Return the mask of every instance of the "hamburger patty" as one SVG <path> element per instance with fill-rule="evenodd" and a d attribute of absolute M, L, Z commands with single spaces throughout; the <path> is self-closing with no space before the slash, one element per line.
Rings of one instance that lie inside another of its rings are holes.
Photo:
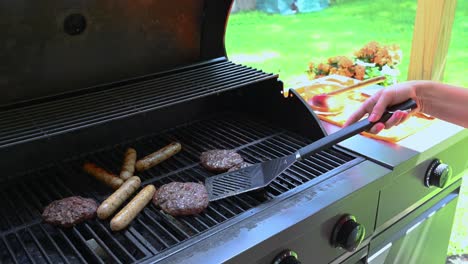
<path fill-rule="evenodd" d="M 252 164 L 247 162 L 244 162 L 240 163 L 232 167 L 227 171 L 229 172 L 235 171 L 237 170 L 251 166 Z"/>
<path fill-rule="evenodd" d="M 167 213 L 173 216 L 200 214 L 208 205 L 208 194 L 204 185 L 199 183 L 191 182 L 171 182 L 160 187 L 156 192 L 153 198 L 153 203 Z"/>
<path fill-rule="evenodd" d="M 206 151 L 201 153 L 200 159 L 202 166 L 208 170 L 214 172 L 224 172 L 228 170 L 234 166 L 243 162 L 244 161 L 240 154 L 239 154 L 233 150 L 224 150 L 217 149 Z"/>
<path fill-rule="evenodd" d="M 93 199 L 88 198 L 84 198 L 80 196 L 72 196 L 64 199 L 54 201 L 47 206 L 44 210 L 42 216 L 43 220 L 47 223 L 57 226 L 66 227 L 71 227 L 75 225 L 83 222 L 86 220 L 94 218 L 96 216 L 96 212 L 98 205 Z"/>

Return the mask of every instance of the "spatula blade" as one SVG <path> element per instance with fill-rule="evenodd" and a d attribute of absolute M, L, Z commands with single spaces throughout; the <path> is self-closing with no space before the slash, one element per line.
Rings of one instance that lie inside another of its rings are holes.
<path fill-rule="evenodd" d="M 270 183 L 280 174 L 290 166 L 293 164 L 296 158 L 293 154 L 289 156 L 275 159 L 260 163 L 244 168 L 232 172 L 228 172 L 207 178 L 205 181 L 205 186 L 208 193 L 209 201 L 213 201 L 240 194 L 246 192 L 266 187 Z"/>

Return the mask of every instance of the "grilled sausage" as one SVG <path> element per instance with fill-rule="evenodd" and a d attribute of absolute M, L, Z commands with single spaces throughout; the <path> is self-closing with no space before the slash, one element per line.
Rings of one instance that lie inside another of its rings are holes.
<path fill-rule="evenodd" d="M 106 219 L 111 215 L 131 196 L 140 186 L 141 182 L 140 178 L 136 176 L 133 176 L 126 181 L 125 181 L 119 189 L 118 189 L 110 196 L 98 207 L 97 212 L 97 216 L 101 219 Z"/>
<path fill-rule="evenodd" d="M 113 189 L 117 189 L 123 184 L 123 180 L 118 177 L 118 176 L 111 173 L 93 163 L 86 162 L 83 166 L 84 171 L 96 178 L 98 180 L 113 188 Z"/>
<path fill-rule="evenodd" d="M 136 158 L 136 150 L 132 148 L 128 148 L 125 153 L 124 160 L 121 171 L 120 176 L 120 178 L 124 180 L 125 181 L 131 177 L 133 176 L 135 168 Z"/>
<path fill-rule="evenodd" d="M 115 231 L 119 231 L 127 227 L 131 221 L 135 218 L 151 200 L 156 190 L 155 185 L 148 185 L 140 191 L 116 216 L 114 216 L 110 223 L 111 230 Z"/>
<path fill-rule="evenodd" d="M 142 171 L 146 170 L 156 165 L 169 158 L 177 153 L 181 150 L 181 144 L 177 142 L 172 142 L 172 143 L 153 153 L 148 155 L 142 159 L 138 160 L 136 163 L 136 169 L 141 172 Z"/>

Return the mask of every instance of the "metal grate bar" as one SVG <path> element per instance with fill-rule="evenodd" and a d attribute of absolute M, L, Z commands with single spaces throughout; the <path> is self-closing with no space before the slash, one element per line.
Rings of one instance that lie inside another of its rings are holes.
<path fill-rule="evenodd" d="M 12 261 L 15 263 L 17 263 L 16 258 L 15 260 L 14 254 L 11 249 L 8 243 L 6 243 L 4 236 L 2 236 L 0 242 L 0 263 L 4 263 L 3 262 L 7 263 L 11 263 Z"/>
<path fill-rule="evenodd" d="M 88 223 L 84 223 L 84 227 L 89 234 L 90 234 L 92 238 L 96 240 L 96 241 L 104 250 L 113 260 L 113 262 L 118 263 L 122 263 L 119 259 L 115 254 L 107 245 L 96 233 L 93 229 L 91 229 Z M 77 228 L 75 229 L 74 227 L 74 230 L 77 230 Z"/>
<path fill-rule="evenodd" d="M 64 261 L 66 263 L 70 263 L 65 256 L 65 255 L 62 250 L 55 241 L 50 235 L 49 232 L 46 231 L 42 225 L 39 225 L 39 227 L 41 231 L 45 236 L 48 240 L 53 246 L 60 256 L 63 262 Z M 84 262 L 84 259 L 81 261 Z"/>
<path fill-rule="evenodd" d="M 12 197 L 15 201 L 20 203 L 15 207 L 20 208 L 22 208 L 26 213 L 29 216 L 27 220 L 21 220 L 25 223 L 32 221 L 34 221 L 34 219 L 36 219 L 41 215 L 39 211 L 33 208 L 31 208 L 30 203 L 29 203 L 25 200 L 24 195 L 20 195 L 20 193 L 18 192 L 10 191 L 10 195 L 7 197 Z M 20 185 L 16 188 L 20 189 Z"/>
<path fill-rule="evenodd" d="M 239 144 L 235 145 L 231 143 L 223 141 L 219 138 L 207 136 L 205 132 L 199 132 L 201 131 L 195 128 L 189 132 L 188 131 L 185 133 L 190 133 L 193 138 L 194 141 L 198 143 L 199 144 L 195 144 L 201 148 L 199 149 L 203 149 L 207 144 L 208 142 L 209 149 L 231 149 L 235 148 L 240 145 Z"/>
<path fill-rule="evenodd" d="M 352 160 L 353 159 L 349 157 L 351 156 L 344 155 L 343 153 L 337 151 L 332 148 L 325 150 L 322 152 L 325 153 L 329 155 L 329 157 L 334 159 L 340 163 L 341 164 L 348 162 Z"/>
<path fill-rule="evenodd" d="M 33 240 L 42 255 L 42 257 L 45 257 L 48 262 L 48 263 L 52 263 L 36 238 L 31 232 L 31 230 L 27 229 L 28 234 L 32 237 Z M 11 199 L 6 199 L 11 208 L 15 208 L 14 211 L 15 211 L 15 215 L 20 219 L 21 223 L 27 223 L 27 222 L 18 211 L 18 208 L 24 208 L 20 206 L 14 206 Z M 24 242 L 23 244 L 24 239 L 21 239 L 18 234 L 19 233 L 15 233 L 15 235 L 23 248 L 24 248 L 27 253 L 28 256 L 30 257 L 29 253 L 32 249 L 25 246 Z M 31 258 L 32 262 L 35 263 L 34 258 Z M 5 201 L 5 195 L 3 198 L 4 198 Z M 8 196 L 6 197 L 10 197 L 12 196 Z"/>
<path fill-rule="evenodd" d="M 156 215 L 158 219 L 161 219 L 163 224 L 167 227 L 167 229 L 163 229 L 168 231 L 170 230 L 174 230 L 173 234 L 179 236 L 178 240 L 182 241 L 192 236 L 189 234 L 191 231 L 186 229 L 185 227 L 169 218 L 159 210 L 152 204 L 150 206 L 150 212 L 151 212 Z"/>
<path fill-rule="evenodd" d="M 162 237 L 152 230 L 152 228 L 148 227 L 148 225 L 144 223 L 142 219 L 137 219 L 138 224 L 143 227 L 144 231 L 146 231 L 146 233 L 148 233 L 158 241 L 156 243 L 160 245 L 155 247 L 158 248 L 160 250 L 164 248 L 168 248 L 170 245 L 170 244 L 166 242 L 166 240 L 162 238 Z M 153 246 L 155 246 L 154 243 L 155 245 L 155 241 L 152 241 Z M 150 218 L 149 216 L 148 218 Z"/>
<path fill-rule="evenodd" d="M 142 250 L 145 254 L 145 256 L 149 256 L 157 254 L 158 252 L 147 239 L 144 238 L 143 235 L 138 232 L 134 227 L 135 226 L 129 226 L 127 230 L 123 232 L 126 238 L 127 237 L 134 245 L 141 244 L 145 246 L 141 248 L 143 249 Z"/>
<path fill-rule="evenodd" d="M 9 222 L 6 212 L 5 214 L 1 213 L 3 214 L 0 214 L 0 220 L 1 226 L 0 231 L 5 232 L 3 231 L 8 230 L 13 227 L 13 226 L 10 221 Z M 1 208 L 4 208 L 2 204 L 0 204 Z"/>
<path fill-rule="evenodd" d="M 258 122 L 253 122 L 252 120 L 245 118 L 235 118 L 235 117 L 225 121 L 230 123 L 229 127 L 230 125 L 233 129 L 243 133 L 249 133 L 253 135 L 257 135 L 257 137 L 265 137 L 270 135 L 275 134 L 285 133 L 286 131 L 283 130 L 278 128 L 275 129 L 267 126 L 265 124 Z"/>
<path fill-rule="evenodd" d="M 2 205 L 2 209 L 4 212 L 6 216 L 7 212 L 14 212 L 11 217 L 7 217 L 6 220 L 10 227 L 11 227 L 23 224 L 24 223 L 18 214 L 18 207 L 14 206 L 11 201 L 12 200 L 8 199 L 5 195 L 5 192 L 1 192 L 0 196 L 2 201 L 4 201 L 4 203 Z"/>
<path fill-rule="evenodd" d="M 7 249 L 8 253 L 9 253 L 11 258 L 14 262 L 14 263 L 18 263 L 17 258 L 16 260 L 16 256 L 10 245 L 6 240 L 5 236 L 2 236 L 2 240 Z"/>
<path fill-rule="evenodd" d="M 218 130 L 217 134 L 225 135 L 229 135 L 232 139 L 236 140 L 235 141 L 247 143 L 246 144 L 259 139 L 268 137 L 272 135 L 275 135 L 277 133 L 263 135 L 253 134 L 246 130 L 246 129 L 230 127 L 233 125 L 225 122 L 220 121 L 218 125 L 210 124 L 209 123 L 207 127 L 213 130 L 213 131 Z"/>
<path fill-rule="evenodd" d="M 16 118 L 18 114 L 16 110 L 14 109 L 12 110 L 3 111 L 1 116 L 0 117 L 0 125 L 3 125 L 8 124 L 9 121 Z"/>
<path fill-rule="evenodd" d="M 17 134 L 20 134 L 22 130 L 30 131 L 33 132 L 38 130 L 37 128 L 31 120 L 25 117 L 19 112 L 16 110 L 8 111 L 8 113 L 0 112 L 0 124 L 1 138 Z"/>
<path fill-rule="evenodd" d="M 58 229 L 59 234 L 60 232 L 61 237 L 67 244 L 72 250 L 76 255 L 82 263 L 87 263 L 87 262 L 84 258 L 82 254 L 79 252 L 77 248 L 69 238 L 64 232 L 62 229 Z M 86 248 L 85 250 L 89 251 L 90 250 Z"/>
<path fill-rule="evenodd" d="M 141 85 L 132 88 L 138 88 L 139 94 L 137 95 L 133 94 L 131 90 L 120 90 L 118 94 L 115 94 L 121 98 L 128 98 L 127 102 L 138 102 L 143 99 L 147 99 L 154 96 L 170 97 L 181 93 L 180 87 L 184 87 L 183 90 L 187 94 L 208 90 L 206 86 L 218 83 L 219 85 L 219 80 L 228 80 L 234 77 L 239 79 L 247 74 L 259 74 L 262 72 L 252 70 L 248 68 L 241 68 L 231 65 L 219 70 L 214 70 L 201 72 L 197 72 L 193 75 L 182 78 L 178 78 L 171 82 L 164 82 L 152 83 L 148 85 Z M 158 90 L 153 88 L 158 87 Z"/>
<path fill-rule="evenodd" d="M 232 81 L 232 84 L 227 83 L 223 86 L 217 87 L 216 88 L 209 86 L 207 86 L 202 90 L 194 92 L 187 92 L 182 94 L 178 94 L 170 97 L 164 98 L 167 99 L 163 102 L 150 100 L 141 105 L 137 106 L 140 111 L 147 111 L 158 107 L 167 106 L 179 101 L 182 102 L 188 100 L 208 94 L 216 93 L 222 90 L 232 89 L 236 88 L 240 86 L 237 81 Z M 256 79 L 248 79 L 244 82 L 252 82 Z M 158 99 L 151 96 L 150 95 L 151 99 L 157 100 Z M 266 80 L 271 77 L 265 77 L 262 79 Z"/>
<path fill-rule="evenodd" d="M 41 128 L 49 133 L 53 133 L 48 130 L 59 129 L 63 126 L 66 127 L 71 126 L 78 123 L 82 124 L 87 122 L 104 119 L 105 120 L 110 118 L 106 116 L 120 116 L 126 114 L 137 112 L 133 107 L 122 104 L 112 104 L 111 106 L 103 104 L 101 107 L 95 107 L 87 105 L 83 105 L 79 106 L 79 110 L 68 109 L 64 110 L 57 110 L 62 111 L 60 115 L 45 116 L 41 115 L 40 117 L 35 118 L 35 121 L 41 124 Z"/>
<path fill-rule="evenodd" d="M 210 131 L 210 135 L 213 141 L 214 140 L 222 140 L 222 141 L 227 143 L 231 146 L 233 146 L 244 145 L 248 143 L 253 139 L 247 139 L 241 138 L 236 135 L 232 133 L 227 134 L 225 130 L 221 129 L 219 125 L 216 126 L 212 123 L 208 123 L 202 129 L 198 126 L 194 126 L 192 130 L 192 132 L 198 131 L 196 132 L 201 135 L 205 135 L 204 129 L 206 130 L 206 129 Z"/>
<path fill-rule="evenodd" d="M 61 116 L 67 116 L 71 113 L 75 115 L 93 111 L 94 109 L 99 110 L 104 108 L 102 107 L 108 105 L 113 106 L 118 105 L 122 106 L 122 102 L 112 96 L 108 91 L 105 96 L 100 97 L 96 97 L 88 95 L 73 97 L 64 101 L 53 102 L 49 103 L 45 103 L 37 106 L 26 111 L 26 109 L 21 109 L 22 113 L 32 118 L 36 121 L 41 121 L 52 120 L 60 117 Z M 90 109 L 82 106 L 91 106 L 94 108 Z"/>
<path fill-rule="evenodd" d="M 277 179 L 271 183 L 269 187 L 270 187 L 278 191 L 280 194 L 285 192 L 290 189 L 287 187 L 289 186 L 285 186 L 282 182 L 277 181 L 279 180 Z"/>
<path fill-rule="evenodd" d="M 250 209 L 260 204 L 262 202 L 257 199 L 252 198 L 250 195 L 251 194 L 242 194 L 234 197 L 232 197 L 232 201 L 235 201 L 239 203 L 237 204 L 241 204 L 243 205 L 243 209 L 246 210 Z"/>
<path fill-rule="evenodd" d="M 86 242 L 87 241 L 83 236 L 77 229 L 76 227 L 72 227 L 71 232 L 72 233 L 71 236 L 76 239 L 78 243 L 82 245 L 81 248 L 86 252 L 93 258 L 93 262 L 95 261 L 99 263 L 105 263 L 100 257 L 96 255 L 88 245 Z"/>
<path fill-rule="evenodd" d="M 321 153 L 316 153 L 313 157 L 318 161 L 319 161 L 322 167 L 326 168 L 327 171 L 332 169 L 337 166 L 334 166 L 329 163 L 331 163 L 333 164 L 334 161 L 332 161 L 322 155 L 319 154 Z"/>
<path fill-rule="evenodd" d="M 315 157 L 316 156 L 312 156 L 308 159 L 313 165 L 313 167 L 320 170 L 322 174 L 328 171 L 331 167 L 324 165 L 324 162 L 323 162 Z"/>
<path fill-rule="evenodd" d="M 2 129 L 1 131 L 0 129 L 0 136 L 2 137 L 6 137 L 9 135 L 23 134 L 26 133 L 21 130 L 27 129 L 31 131 L 38 130 L 37 128 L 32 128 L 31 130 L 31 122 L 19 123 L 13 123 L 19 118 L 15 117 L 10 120 L 6 120 L 5 124 L 0 124 Z"/>
<path fill-rule="evenodd" d="M 160 87 L 162 83 L 166 87 L 174 83 L 180 83 L 185 80 L 193 80 L 195 78 L 214 71 L 220 68 L 229 71 L 239 66 L 232 63 L 227 63 L 224 62 L 216 64 L 210 65 L 202 68 L 198 68 L 184 71 L 185 72 L 165 76 L 140 82 L 133 84 L 119 87 L 111 90 L 117 97 L 122 98 L 126 98 L 130 95 L 135 95 L 128 91 L 139 89 L 142 93 L 149 89 L 154 89 L 154 87 Z M 197 78 L 202 80 L 204 78 Z"/>
<path fill-rule="evenodd" d="M 35 130 L 30 130 L 30 132 L 21 133 L 23 136 L 20 135 L 20 133 L 17 134 L 21 136 L 9 136 L 4 139 L 0 139 L 0 146 L 6 146 L 23 142 L 31 138 L 36 137 L 44 136 L 45 134 L 39 130 L 37 129 L 33 129 Z"/>
<path fill-rule="evenodd" d="M 25 245 L 23 241 L 19 236 L 18 233 L 14 233 L 14 235 L 9 234 L 12 236 L 13 236 L 20 245 L 22 250 L 26 253 L 26 257 L 28 258 L 31 263 L 36 263 L 36 262 L 32 256 L 31 256 L 30 252 Z"/>
<path fill-rule="evenodd" d="M 172 244 L 177 243 L 183 240 L 176 237 L 172 232 L 167 229 L 157 221 L 150 214 L 151 211 L 149 210 L 144 210 L 144 214 L 145 214 L 149 222 L 156 226 L 161 230 L 163 231 L 163 234 L 170 238 L 175 243 L 166 243 L 164 239 L 160 238 L 160 236 L 153 234 L 155 237 L 168 247 L 169 247 L 169 244 Z"/>
<path fill-rule="evenodd" d="M 266 80 L 272 77 L 268 76 L 261 76 L 264 74 L 260 74 L 252 75 L 252 73 L 248 79 L 240 80 L 239 79 L 228 81 L 219 81 L 224 85 L 219 85 L 213 84 L 200 86 L 202 87 L 198 89 L 191 89 L 187 88 L 183 89 L 184 92 L 165 97 L 163 102 L 162 100 L 156 97 L 159 97 L 159 95 L 148 95 L 149 99 L 145 101 L 138 105 L 138 110 L 149 110 L 154 108 L 171 104 L 177 101 L 183 101 L 207 94 L 218 92 L 222 90 L 233 89 L 244 85 L 251 82 L 256 81 Z M 241 81 L 246 84 L 240 84 Z M 198 83 L 196 87 L 200 87 Z M 244 77 L 242 76 L 235 76 L 238 77 Z M 132 101 L 129 102 L 132 103 Z"/>
<path fill-rule="evenodd" d="M 325 161 L 329 164 L 330 164 L 332 168 L 340 165 L 341 163 L 335 159 L 329 156 L 331 155 L 325 152 L 320 152 L 322 153 L 317 153 L 316 157 L 317 156 L 321 158 L 321 159 Z"/>
<path fill-rule="evenodd" d="M 295 167 L 293 167 L 291 168 L 285 172 L 285 175 L 287 175 L 290 177 L 294 178 L 298 183 L 298 185 L 304 183 L 313 178 L 315 178 L 314 176 L 310 177 L 305 176 L 301 173 L 298 173 L 295 169 Z"/>
<path fill-rule="evenodd" d="M 27 231 L 30 237 L 33 239 L 34 243 L 37 247 L 41 253 L 44 258 L 46 258 L 47 262 L 49 263 L 53 263 L 49 257 L 48 256 L 45 250 L 42 246 L 41 244 L 33 233 L 30 229 L 27 229 Z"/>
<path fill-rule="evenodd" d="M 122 108 L 111 111 L 106 114 L 102 114 L 94 116 L 91 118 L 86 117 L 74 120 L 67 121 L 62 124 L 55 124 L 48 127 L 44 127 L 48 134 L 52 134 L 57 132 L 66 131 L 74 128 L 80 126 L 78 127 L 88 126 L 88 125 L 106 121 L 110 119 L 116 118 L 137 112 L 133 109 L 126 111 L 121 110 L 126 108 L 122 106 Z"/>

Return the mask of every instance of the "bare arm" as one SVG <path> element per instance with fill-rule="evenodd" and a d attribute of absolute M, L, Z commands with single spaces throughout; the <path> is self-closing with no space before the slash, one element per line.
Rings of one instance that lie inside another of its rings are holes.
<path fill-rule="evenodd" d="M 420 111 L 446 121 L 468 128 L 468 89 L 466 89 L 450 85 L 427 81 L 421 81 L 414 84 L 417 101 L 421 109 Z"/>
<path fill-rule="evenodd" d="M 378 120 L 388 106 L 400 103 L 410 98 L 414 99 L 419 106 L 416 110 L 446 121 L 468 128 L 468 89 L 463 88 L 431 81 L 411 81 L 402 83 L 383 89 L 364 102 L 356 112 L 352 114 L 345 124 L 345 126 L 349 125 L 361 119 L 365 114 L 370 113 L 369 120 L 373 122 Z M 396 111 L 386 123 L 378 123 L 369 131 L 373 133 L 377 133 L 384 129 L 397 125 L 404 121 L 408 118 L 408 113 L 400 111 Z"/>

